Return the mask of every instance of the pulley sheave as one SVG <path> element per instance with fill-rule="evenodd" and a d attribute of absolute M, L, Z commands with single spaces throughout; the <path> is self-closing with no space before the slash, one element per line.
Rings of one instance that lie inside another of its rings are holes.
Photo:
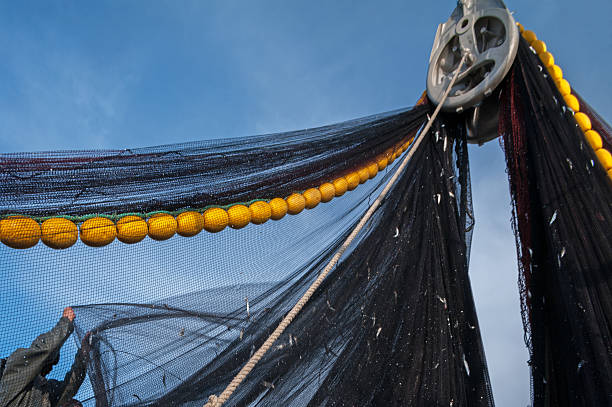
<path fill-rule="evenodd" d="M 467 60 L 442 108 L 445 111 L 461 112 L 478 104 L 493 92 L 508 72 L 516 55 L 520 36 L 513 18 L 501 0 L 461 0 L 448 21 L 439 25 L 430 58 L 427 80 L 427 93 L 432 102 L 438 105 L 464 53 L 467 53 Z"/>

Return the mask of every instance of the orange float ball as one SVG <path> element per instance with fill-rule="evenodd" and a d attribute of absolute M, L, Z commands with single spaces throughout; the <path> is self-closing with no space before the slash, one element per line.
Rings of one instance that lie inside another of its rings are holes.
<path fill-rule="evenodd" d="M 78 228 L 74 222 L 64 218 L 51 218 L 43 222 L 41 226 L 41 239 L 45 245 L 54 249 L 64 249 L 70 247 L 75 244 L 78 238 Z"/>
<path fill-rule="evenodd" d="M 378 166 L 376 163 L 372 163 L 367 166 L 367 168 L 370 180 L 371 179 L 375 178 L 378 172 Z"/>
<path fill-rule="evenodd" d="M 591 122 L 589 117 L 585 114 L 581 112 L 577 112 L 574 114 L 574 118 L 579 126 L 582 130 L 584 132 L 585 132 L 591 129 Z"/>
<path fill-rule="evenodd" d="M 118 221 L 116 226 L 117 230 L 117 239 L 122 242 L 128 244 L 136 243 L 141 241 L 148 235 L 148 225 L 141 217 L 129 215 L 123 217 Z"/>
<path fill-rule="evenodd" d="M 578 112 L 580 107 L 578 99 L 573 95 L 569 94 L 564 96 L 564 100 L 567 106 L 568 107 L 575 112 Z"/>
<path fill-rule="evenodd" d="M 147 221 L 148 229 L 148 233 L 149 237 L 155 240 L 160 241 L 166 240 L 172 237 L 176 233 L 177 227 L 177 223 L 175 218 L 169 214 L 163 213 L 159 213 L 150 217 Z"/>
<path fill-rule="evenodd" d="M 335 189 L 335 196 L 338 197 L 342 196 L 348 189 L 348 183 L 345 177 L 341 177 L 333 181 L 333 185 Z"/>
<path fill-rule="evenodd" d="M 305 190 L 303 194 L 305 201 L 305 208 L 307 209 L 311 209 L 317 206 L 321 201 L 321 195 L 320 191 L 316 188 L 312 188 Z"/>
<path fill-rule="evenodd" d="M 607 174 L 610 180 L 612 180 L 612 169 L 609 169 L 607 172 Z"/>
<path fill-rule="evenodd" d="M 388 161 L 387 157 L 382 157 L 377 160 L 377 162 L 378 170 L 380 171 L 384 170 L 387 166 L 388 165 Z"/>
<path fill-rule="evenodd" d="M 187 237 L 191 237 L 196 235 L 200 233 L 203 229 L 205 224 L 205 220 L 202 214 L 198 212 L 194 211 L 181 212 L 176 218 L 177 224 L 177 232 L 180 236 Z"/>
<path fill-rule="evenodd" d="M 517 22 L 516 24 L 519 30 L 519 34 L 520 32 L 521 34 L 524 32 L 524 28 L 522 24 Z"/>
<path fill-rule="evenodd" d="M 358 170 L 357 173 L 359 177 L 359 183 L 362 184 L 364 183 L 370 178 L 369 173 L 367 166 Z"/>
<path fill-rule="evenodd" d="M 251 214 L 251 223 L 256 224 L 263 224 L 271 218 L 271 207 L 267 202 L 263 201 L 259 201 L 252 203 L 249 207 Z"/>
<path fill-rule="evenodd" d="M 231 228 L 236 229 L 240 229 L 248 225 L 251 221 L 251 213 L 249 208 L 244 205 L 233 205 L 227 210 L 228 218 L 228 223 Z"/>
<path fill-rule="evenodd" d="M 80 237 L 82 242 L 87 245 L 93 247 L 101 247 L 110 244 L 115 239 L 117 232 L 116 227 L 113 221 L 104 217 L 96 217 L 87 220 L 81 224 L 80 231 Z"/>
<path fill-rule="evenodd" d="M 334 185 L 331 183 L 325 183 L 318 187 L 321 197 L 321 202 L 325 203 L 330 201 L 334 198 L 336 190 L 335 189 Z"/>
<path fill-rule="evenodd" d="M 535 40 L 530 44 L 531 46 L 535 51 L 538 55 L 542 53 L 547 52 L 547 47 L 545 43 L 543 41 L 539 40 Z"/>
<path fill-rule="evenodd" d="M 204 221 L 204 229 L 211 233 L 216 233 L 221 231 L 226 228 L 229 222 L 229 218 L 228 214 L 224 209 L 220 208 L 209 208 L 203 213 Z"/>
<path fill-rule="evenodd" d="M 540 59 L 546 68 L 549 68 L 554 65 L 554 59 L 553 55 L 549 52 L 542 52 L 544 53 L 539 53 L 538 55 Z"/>
<path fill-rule="evenodd" d="M 567 95 L 571 93 L 571 89 L 570 85 L 568 81 L 562 78 L 559 80 L 555 80 L 555 83 L 558 89 L 562 96 L 563 96 Z"/>
<path fill-rule="evenodd" d="M 284 199 L 280 198 L 273 198 L 269 203 L 271 210 L 271 220 L 279 220 L 283 218 L 287 214 L 288 210 L 288 204 Z"/>
<path fill-rule="evenodd" d="M 551 76 L 555 81 L 563 79 L 563 72 L 561 68 L 558 65 L 554 64 L 553 65 L 549 67 L 549 72 L 551 75 Z"/>
<path fill-rule="evenodd" d="M 30 218 L 21 216 L 13 216 L 0 221 L 0 240 L 6 245 L 12 248 L 19 249 L 26 249 L 35 246 L 41 238 L 41 228 L 37 221 Z"/>
<path fill-rule="evenodd" d="M 612 168 L 612 156 L 609 151 L 603 148 L 600 148 L 595 152 L 600 163 L 601 163 L 605 170 L 608 170 Z"/>
<path fill-rule="evenodd" d="M 305 207 L 306 201 L 302 194 L 295 193 L 287 197 L 286 200 L 288 207 L 287 211 L 290 215 L 294 215 L 298 214 L 303 211 Z"/>
<path fill-rule="evenodd" d="M 589 130 L 585 132 L 585 136 L 589 144 L 594 151 L 596 151 L 602 148 L 602 139 L 598 132 L 597 132 L 593 130 Z"/>
<path fill-rule="evenodd" d="M 357 172 L 353 172 L 345 176 L 345 178 L 347 182 L 347 190 L 350 191 L 354 190 L 359 184 L 360 182 L 360 178 Z"/>
<path fill-rule="evenodd" d="M 530 44 L 537 40 L 537 36 L 536 35 L 533 31 L 529 30 L 524 30 L 522 33 L 523 38 Z"/>

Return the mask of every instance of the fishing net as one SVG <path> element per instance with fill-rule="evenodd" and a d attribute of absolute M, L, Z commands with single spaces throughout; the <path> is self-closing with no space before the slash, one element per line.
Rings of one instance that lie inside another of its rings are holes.
<path fill-rule="evenodd" d="M 513 208 L 513 226 L 516 234 L 520 272 L 519 281 L 527 344 L 529 348 L 534 406 L 597 406 L 612 405 L 612 200 L 612 184 L 551 78 L 545 75 L 538 58 L 524 41 L 520 45 L 517 60 L 502 89 L 499 129 L 506 154 Z M 587 111 L 604 140 L 610 140 L 609 126 L 582 102 L 580 111 Z"/>
<path fill-rule="evenodd" d="M 56 378 L 67 369 L 77 345 L 87 332 L 92 332 L 87 381 L 77 397 L 92 406 L 202 406 L 212 394 L 220 393 L 322 270 L 389 179 L 430 109 L 426 105 L 320 128 L 273 135 L 130 150 L 1 154 L 0 207 L 3 242 L 0 297 L 5 317 L 0 323 L 1 356 L 5 356 L 50 328 L 64 306 L 72 305 L 76 314 L 75 342 L 65 346 Z M 385 200 L 314 296 L 227 402 L 227 406 L 386 405 L 492 406 L 493 400 L 467 269 L 473 220 L 464 126 L 450 118 L 439 119 L 412 157 Z M 174 226 L 182 236 L 147 238 L 133 245 L 121 225 L 126 216 L 139 226 L 147 218 L 149 237 L 159 216 L 175 219 Z M 63 245 L 43 225 L 58 217 L 81 226 L 80 241 L 61 251 L 46 246 Z M 296 193 L 307 209 L 274 221 L 273 200 L 282 197 L 291 210 Z M 178 221 L 183 214 L 205 214 L 199 235 Z M 229 214 L 237 205 L 248 208 L 251 224 L 245 227 Z M 108 221 L 87 232 L 85 223 L 102 218 Z M 24 233 L 12 233 L 14 224 L 30 225 Z M 124 240 L 107 239 L 109 227 Z M 329 184 L 335 193 L 325 198 Z"/>
<path fill-rule="evenodd" d="M 0 155 L 0 252 L 2 256 L 0 298 L 4 317 L 0 322 L 0 354 L 4 358 L 50 328 L 64 306 L 71 305 L 76 312 L 74 341 L 64 346 L 60 365 L 50 377 L 62 378 L 83 338 L 89 338 L 87 380 L 77 396 L 88 406 L 203 406 L 211 396 L 220 394 L 324 269 L 392 176 L 407 153 L 411 157 L 387 196 L 313 296 L 226 402 L 226 406 L 340 406 L 344 405 L 493 406 L 493 399 L 468 273 L 473 217 L 465 123 L 456 115 L 441 115 L 418 147 L 412 143 L 431 109 L 425 101 L 417 106 L 318 128 L 253 137 L 110 151 L 65 151 Z M 526 343 L 529 349 L 534 406 L 612 405 L 612 200 L 612 185 L 592 146 L 612 146 L 611 127 L 579 96 L 581 111 L 587 114 L 598 137 L 585 134 L 537 57 L 523 40 L 513 67 L 501 86 L 499 128 L 507 161 L 519 264 L 519 285 Z M 8 386 L 1 382 L 0 401 L 7 403 Z M 0 364 L 14 375 L 12 359 Z"/>

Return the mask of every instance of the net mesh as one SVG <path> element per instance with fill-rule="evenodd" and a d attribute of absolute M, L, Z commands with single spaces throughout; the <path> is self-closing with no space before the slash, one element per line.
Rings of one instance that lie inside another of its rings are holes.
<path fill-rule="evenodd" d="M 49 328 L 64 306 L 72 305 L 76 313 L 74 341 L 63 347 L 60 366 L 50 376 L 58 379 L 69 367 L 78 346 L 87 356 L 88 379 L 76 396 L 87 406 L 202 406 L 210 396 L 221 392 L 318 276 L 398 167 L 399 157 L 423 125 L 431 107 L 427 104 L 318 128 L 272 135 L 115 151 L 65 151 L 0 155 L 0 252 L 2 256 L 0 302 L 5 316 L 0 322 L 0 355 L 7 356 Z M 458 116 L 442 115 L 414 153 L 387 197 L 308 303 L 229 399 L 227 406 L 338 406 L 342 405 L 493 406 L 493 398 L 468 273 L 471 233 L 473 222 L 465 123 Z M 501 85 L 499 127 L 507 162 L 519 261 L 519 285 L 526 343 L 529 349 L 534 406 L 612 405 L 612 282 L 612 184 L 539 59 L 522 40 L 512 71 Z M 31 388 L 11 358 L 1 363 L 0 404 L 16 406 L 18 394 Z M 612 139 L 609 125 L 580 98 L 580 105 L 608 148 Z M 275 217 L 270 207 L 279 198 L 293 215 Z M 230 210 L 240 204 L 247 212 L 247 223 L 229 217 Z M 289 205 L 289 195 L 299 197 L 298 210 Z M 183 215 L 193 223 L 186 229 L 177 220 Z M 323 199 L 323 184 L 334 193 Z M 62 218 L 52 229 L 46 221 Z M 89 221 L 99 222 L 92 229 L 83 227 Z"/>
<path fill-rule="evenodd" d="M 88 331 L 92 333 L 88 378 L 77 397 L 86 405 L 109 406 L 173 405 L 202 406 L 211 394 L 219 394 L 315 278 L 381 190 L 400 160 L 354 190 L 297 215 L 236 230 L 229 228 L 215 234 L 204 232 L 190 238 L 176 236 L 164 241 L 145 240 L 130 246 L 116 240 L 103 247 L 88 247 L 80 241 L 66 250 L 53 250 L 41 243 L 24 251 L 1 247 L 3 257 L 1 298 L 8 317 L 0 321 L 1 351 L 4 356 L 47 329 L 66 304 L 76 311 L 76 341 L 64 347 L 60 372 L 70 366 L 70 354 Z M 439 120 L 413 156 L 389 195 L 312 299 L 225 405 L 469 405 L 493 406 L 486 363 L 467 272 L 472 215 L 465 127 L 449 117 Z M 317 129 L 282 134 L 134 150 L 13 154 L 2 155 L 0 207 L 5 218 L 16 213 L 42 221 L 58 214 L 78 223 L 100 212 L 114 221 L 130 213 L 148 218 L 159 211 L 177 213 L 289 195 L 348 174 L 411 139 L 424 122 L 429 106 L 416 107 Z"/>
<path fill-rule="evenodd" d="M 610 273 L 612 266 L 612 185 L 550 77 L 543 75 L 539 60 L 523 39 L 519 48 L 517 60 L 502 89 L 500 120 L 499 126 L 507 161 L 513 207 L 513 222 L 516 235 L 519 261 L 519 284 L 527 343 L 531 356 L 530 360 L 534 406 L 577 406 L 612 405 L 612 298 Z M 609 138 L 602 121 L 598 125 L 604 139 Z"/>

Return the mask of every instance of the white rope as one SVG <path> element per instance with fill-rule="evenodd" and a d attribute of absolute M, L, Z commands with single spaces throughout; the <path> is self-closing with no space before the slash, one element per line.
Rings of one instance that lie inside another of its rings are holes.
<path fill-rule="evenodd" d="M 454 75 L 438 106 L 410 150 L 384 188 L 357 225 L 346 239 L 342 245 L 334 255 L 322 272 L 305 293 L 284 318 L 272 334 L 268 337 L 264 343 L 243 367 L 226 388 L 219 396 L 211 395 L 204 407 L 220 407 L 233 393 L 267 351 L 278 338 L 306 304 L 328 274 L 337 263 L 342 255 L 374 213 L 391 188 L 395 183 L 425 136 L 439 112 L 457 78 L 468 54 L 464 54 Z"/>

